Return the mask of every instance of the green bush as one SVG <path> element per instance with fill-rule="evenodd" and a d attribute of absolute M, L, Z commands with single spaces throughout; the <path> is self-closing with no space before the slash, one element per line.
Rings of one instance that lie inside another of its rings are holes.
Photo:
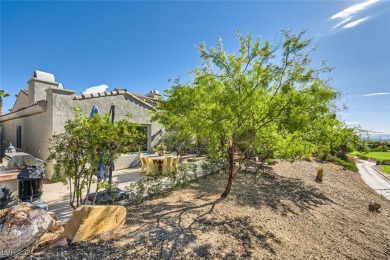
<path fill-rule="evenodd" d="M 277 162 L 275 160 L 271 159 L 267 159 L 266 161 L 268 165 L 275 165 Z"/>
<path fill-rule="evenodd" d="M 349 161 L 342 160 L 336 156 L 328 155 L 325 160 L 342 166 L 346 168 L 355 172 L 358 172 L 358 169 L 354 161 L 349 159 L 347 160 Z"/>
<path fill-rule="evenodd" d="M 359 158 L 364 160 L 368 160 L 369 158 L 369 156 L 365 154 L 359 154 L 358 157 Z"/>
<path fill-rule="evenodd" d="M 376 165 L 390 165 L 390 160 L 377 160 Z"/>

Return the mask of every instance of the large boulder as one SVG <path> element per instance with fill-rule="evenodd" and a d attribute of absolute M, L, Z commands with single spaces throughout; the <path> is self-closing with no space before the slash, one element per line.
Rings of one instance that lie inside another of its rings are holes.
<path fill-rule="evenodd" d="M 126 208 L 122 206 L 94 205 L 83 205 L 78 208 L 74 211 L 70 221 L 66 224 L 64 232 L 60 235 L 59 239 L 64 238 L 69 240 L 73 243 L 84 240 L 94 235 L 109 231 L 116 228 L 124 225 L 126 218 Z"/>
<path fill-rule="evenodd" d="M 49 245 L 51 246 L 57 242 L 57 238 L 63 233 L 64 229 L 64 227 L 57 222 L 57 219 L 54 213 L 55 212 L 48 212 L 54 220 L 54 222 L 52 226 L 35 244 L 37 248 L 42 247 L 48 246 Z M 34 251 L 35 253 L 35 248 Z"/>
<path fill-rule="evenodd" d="M 28 203 L 21 203 L 21 204 L 0 211 L 0 258 L 9 257 L 32 245 L 36 241 L 51 228 L 54 222 L 53 218 L 45 210 Z"/>

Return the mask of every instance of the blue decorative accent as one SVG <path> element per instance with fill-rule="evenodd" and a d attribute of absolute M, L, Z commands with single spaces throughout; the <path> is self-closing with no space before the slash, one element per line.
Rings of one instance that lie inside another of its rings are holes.
<path fill-rule="evenodd" d="M 97 106 L 93 106 L 91 110 L 91 112 L 89 118 L 92 118 L 94 115 L 99 113 L 99 110 Z"/>

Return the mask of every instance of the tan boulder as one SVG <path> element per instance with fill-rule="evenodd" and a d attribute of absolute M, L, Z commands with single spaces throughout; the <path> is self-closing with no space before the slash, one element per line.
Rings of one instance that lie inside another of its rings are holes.
<path fill-rule="evenodd" d="M 58 237 L 63 233 L 64 229 L 65 228 L 56 221 L 54 221 L 54 223 L 52 227 L 36 242 L 36 247 L 44 247 L 48 245 L 50 245 L 56 242 Z"/>
<path fill-rule="evenodd" d="M 84 240 L 94 235 L 106 232 L 121 226 L 125 225 L 126 215 L 126 208 L 122 206 L 102 205 L 83 205 L 76 209 L 73 213 L 71 218 L 67 224 L 66 224 L 64 232 L 60 235 L 59 239 L 64 238 L 69 240 L 73 243 Z"/>
<path fill-rule="evenodd" d="M 60 239 L 56 239 L 55 242 L 50 245 L 49 248 L 58 247 L 64 247 L 68 246 L 68 243 L 66 238 L 64 237 Z"/>
<path fill-rule="evenodd" d="M 10 257 L 22 250 L 26 250 L 23 252 L 29 252 L 34 243 L 53 226 L 54 220 L 44 209 L 38 208 L 28 203 L 23 203 L 4 210 L 0 211 L 0 258 L 5 257 Z"/>

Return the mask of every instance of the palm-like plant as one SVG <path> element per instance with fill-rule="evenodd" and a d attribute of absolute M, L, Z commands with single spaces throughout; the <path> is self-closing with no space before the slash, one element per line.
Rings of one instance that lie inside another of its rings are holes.
<path fill-rule="evenodd" d="M 2 113 L 2 105 L 3 99 L 4 97 L 8 97 L 9 95 L 10 94 L 6 91 L 2 89 L 0 89 L 0 116 Z"/>

